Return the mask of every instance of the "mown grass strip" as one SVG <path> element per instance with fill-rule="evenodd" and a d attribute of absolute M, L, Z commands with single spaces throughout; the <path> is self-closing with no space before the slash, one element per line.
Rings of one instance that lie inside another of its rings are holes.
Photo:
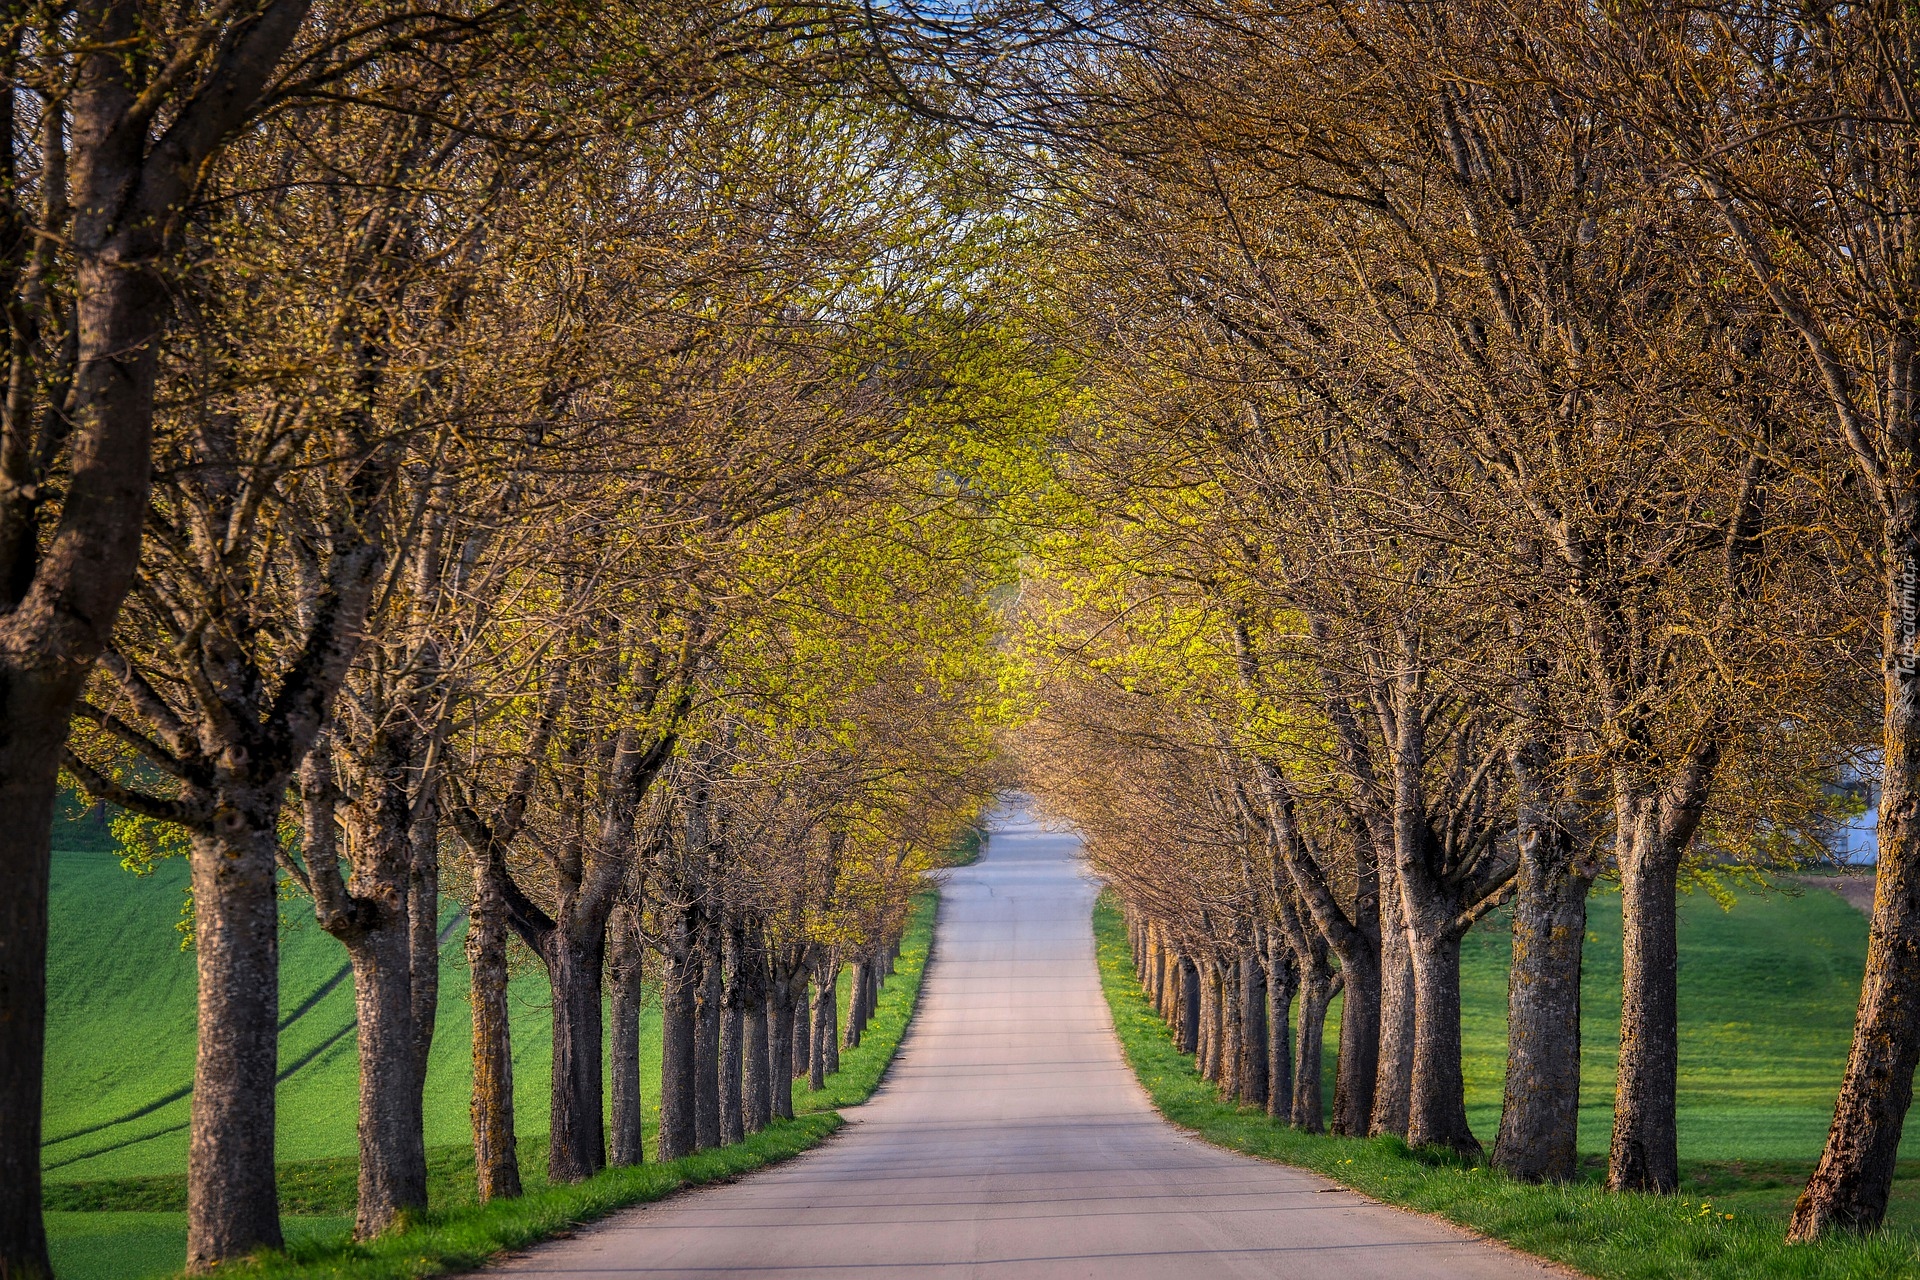
<path fill-rule="evenodd" d="M 837 1108 L 861 1103 L 878 1087 L 911 1020 L 930 950 L 937 899 L 930 893 L 917 900 L 896 972 L 884 985 L 880 1005 L 858 1048 L 842 1052 L 841 1067 L 821 1091 L 798 1090 L 795 1096 L 796 1119 L 777 1123 L 743 1142 L 676 1161 L 609 1170 L 581 1184 L 543 1186 L 518 1199 L 451 1207 L 422 1215 L 405 1229 L 363 1244 L 335 1240 L 314 1242 L 220 1269 L 222 1276 L 354 1280 L 386 1280 L 443 1275 L 475 1268 L 501 1252 L 532 1245 L 629 1206 L 656 1200 L 684 1187 L 726 1181 L 790 1157 L 816 1145 L 843 1125 Z"/>
<path fill-rule="evenodd" d="M 1248 1107 L 1225 1103 L 1178 1050 L 1135 980 L 1124 920 L 1105 896 L 1095 907 L 1094 922 L 1103 988 L 1127 1059 L 1163 1116 L 1214 1144 L 1314 1171 L 1380 1201 L 1432 1214 L 1496 1240 L 1603 1280 L 1747 1280 L 1755 1275 L 1800 1280 L 1881 1280 L 1888 1277 L 1920 1277 L 1920 1240 L 1892 1232 L 1796 1247 L 1785 1244 L 1780 1223 L 1717 1208 L 1711 1199 L 1612 1194 L 1590 1184 L 1543 1188 L 1515 1182 L 1481 1166 L 1413 1151 L 1395 1139 L 1360 1140 L 1301 1134 Z"/>

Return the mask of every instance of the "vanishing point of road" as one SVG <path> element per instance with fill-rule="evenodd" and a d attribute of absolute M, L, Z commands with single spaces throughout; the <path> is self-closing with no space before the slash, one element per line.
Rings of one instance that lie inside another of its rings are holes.
<path fill-rule="evenodd" d="M 1096 887 L 1079 862 L 1076 836 L 1043 829 L 1018 810 L 1000 811 L 981 861 L 952 873 L 943 894 L 934 953 L 911 1028 L 883 1088 L 865 1105 L 847 1110 L 850 1125 L 820 1148 L 733 1184 L 689 1191 L 509 1258 L 489 1275 L 594 1280 L 634 1277 L 742 1277 L 819 1280 L 829 1277 L 1154 1280 L 1272 1277 L 1354 1280 L 1530 1280 L 1566 1274 L 1419 1216 L 1384 1207 L 1301 1171 L 1216 1149 L 1173 1128 L 1155 1112 L 1122 1058 L 1099 984 L 1089 918 Z"/>

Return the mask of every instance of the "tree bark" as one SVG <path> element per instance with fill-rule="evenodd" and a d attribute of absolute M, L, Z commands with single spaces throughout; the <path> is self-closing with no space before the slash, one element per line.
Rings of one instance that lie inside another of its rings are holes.
<path fill-rule="evenodd" d="M 854 960 L 851 998 L 844 1035 L 845 1048 L 854 1048 L 859 1045 L 867 1017 L 868 987 L 868 969 L 874 958 L 860 956 Z"/>
<path fill-rule="evenodd" d="M 1365 1136 L 1371 1120 L 1374 1085 L 1378 1074 L 1379 1018 L 1379 973 L 1374 955 L 1363 943 L 1339 953 L 1344 997 L 1335 1084 L 1335 1094 L 1330 1132 L 1343 1136 Z"/>
<path fill-rule="evenodd" d="M 1415 1029 L 1415 999 L 1412 955 L 1407 931 L 1400 880 L 1388 860 L 1381 873 L 1381 924 L 1380 1049 L 1373 1110 L 1369 1126 L 1370 1135 L 1394 1134 L 1404 1139 L 1408 1133 L 1412 1103 Z"/>
<path fill-rule="evenodd" d="M 1436 929 L 1430 934 L 1415 931 L 1411 947 L 1416 988 L 1415 1007 L 1415 1048 L 1407 1143 L 1414 1147 L 1442 1147 L 1472 1156 L 1482 1149 L 1467 1124 L 1461 1054 L 1460 934 L 1450 929 Z"/>
<path fill-rule="evenodd" d="M 809 1088 L 815 1091 L 823 1089 L 828 1072 L 828 1056 L 836 1047 L 832 1026 L 837 1007 L 837 984 L 839 968 L 837 957 L 831 957 L 815 972 L 813 997 L 809 1012 L 811 1023 L 808 1075 Z"/>
<path fill-rule="evenodd" d="M 0 1036 L 0 1276 L 52 1277 L 42 1216 L 41 1154 L 46 1012 L 46 966 L 50 881 L 50 834 L 55 812 L 57 767 L 69 709 L 78 691 L 80 680 L 60 681 L 0 668 L 0 811 L 11 816 L 0 828 L 0 1020 L 7 1028 Z"/>
<path fill-rule="evenodd" d="M 1678 1056 L 1677 1013 L 1677 879 L 1681 856 L 1693 829 L 1689 820 L 1678 838 L 1659 798 L 1634 794 L 1618 807 L 1617 830 L 1627 834 L 1620 862 L 1623 926 L 1621 1038 L 1608 1178 L 1609 1189 L 1671 1193 L 1678 1188 L 1676 1105 Z"/>
<path fill-rule="evenodd" d="M 609 974 L 611 981 L 610 1081 L 611 1121 L 609 1163 L 617 1168 L 638 1165 L 644 1162 L 643 1093 L 639 1058 L 645 948 L 638 931 L 638 922 L 624 909 L 613 925 Z"/>
<path fill-rule="evenodd" d="M 301 766 L 307 874 L 319 924 L 346 947 L 353 972 L 359 1057 L 359 1176 L 355 1236 L 364 1241 L 384 1232 L 427 1204 L 422 1055 L 430 1050 L 430 1028 L 423 1034 L 416 1019 L 433 1015 L 438 979 L 423 971 L 437 967 L 436 899 L 415 903 L 414 888 L 437 883 L 437 871 L 426 873 L 420 864 L 438 851 L 423 848 L 437 833 L 420 830 L 408 784 L 417 743 L 403 731 L 377 734 L 360 752 L 357 784 L 344 812 L 350 840 L 352 879 L 341 882 L 334 830 L 335 791 L 332 774 L 338 742 L 323 737 Z"/>
<path fill-rule="evenodd" d="M 1240 1064 L 1237 1070 L 1238 1096 L 1241 1101 L 1263 1107 L 1268 1104 L 1270 1035 L 1267 1026 L 1267 998 L 1265 976 L 1259 948 L 1251 943 L 1242 948 L 1238 986 L 1240 995 Z"/>
<path fill-rule="evenodd" d="M 723 1146 L 737 1143 L 744 1139 L 743 1048 L 746 1014 L 745 946 L 738 926 L 727 930 L 723 962 L 725 970 L 718 1055 L 718 1090 L 720 1142 Z"/>
<path fill-rule="evenodd" d="M 1515 1179 L 1529 1182 L 1568 1181 L 1576 1174 L 1580 1068 L 1580 985 L 1588 893 L 1593 879 L 1575 866 L 1571 838 L 1542 803 L 1527 764 L 1515 770 L 1522 801 L 1519 816 L 1520 860 L 1513 917 L 1508 1016 L 1509 1046 L 1500 1125 L 1492 1156 L 1492 1165 Z"/>
<path fill-rule="evenodd" d="M 1199 1053 L 1201 1037 L 1201 986 L 1199 970 L 1192 959 L 1182 954 L 1178 959 L 1179 987 L 1179 1020 L 1177 1046 L 1184 1053 Z"/>
<path fill-rule="evenodd" d="M 409 1212 L 425 1209 L 427 1199 L 423 1101 L 416 1083 L 409 938 L 404 917 L 392 920 L 390 907 L 370 921 L 347 945 L 353 967 L 360 1068 L 358 1203 L 354 1236 L 364 1241 L 391 1229 Z"/>
<path fill-rule="evenodd" d="M 793 1078 L 798 1079 L 809 1074 L 812 1061 L 812 1008 L 809 998 L 807 979 L 803 976 L 794 984 L 793 1007 L 791 1020 L 792 1038 L 792 1050 L 791 1065 Z"/>
<path fill-rule="evenodd" d="M 282 1248 L 274 1154 L 278 1021 L 278 919 L 276 877 L 278 794 L 223 798 L 222 834 L 196 832 L 192 839 L 191 876 L 194 899 L 199 1033 L 191 1108 L 191 1134 L 188 1158 L 188 1270 L 197 1272 L 262 1248 Z"/>
<path fill-rule="evenodd" d="M 699 976 L 696 991 L 694 1089 L 696 1146 L 700 1149 L 716 1148 L 721 1142 L 720 1101 L 720 1050 L 724 987 L 720 961 L 713 929 L 709 926 L 701 931 Z"/>
<path fill-rule="evenodd" d="M 662 984 L 662 1068 L 658 1146 L 659 1160 L 670 1161 L 690 1155 L 697 1149 L 695 1082 L 697 1053 L 695 1028 L 698 975 L 697 959 L 683 951 L 669 952 Z"/>
<path fill-rule="evenodd" d="M 795 1002 L 791 992 L 791 979 L 777 967 L 774 973 L 768 1007 L 769 1086 L 772 1117 L 783 1119 L 793 1119 L 792 1094 Z"/>
<path fill-rule="evenodd" d="M 465 947 L 470 969 L 473 1084 L 471 1106 L 478 1197 L 482 1203 L 523 1194 L 517 1157 L 513 1099 L 513 1075 L 510 1010 L 508 1004 L 507 937 L 505 906 L 493 877 L 478 873 Z"/>
<path fill-rule="evenodd" d="M 1810 1240 L 1833 1228 L 1857 1231 L 1876 1229 L 1884 1219 L 1920 1051 L 1920 515 L 1909 492 L 1900 496 L 1899 518 L 1888 521 L 1885 558 L 1883 781 L 1878 823 L 1878 867 L 1865 974 L 1848 1061 L 1821 1161 L 1795 1206 L 1789 1239 Z"/>
<path fill-rule="evenodd" d="M 1298 971 L 1294 956 L 1277 927 L 1269 931 L 1266 967 L 1268 1084 L 1267 1113 L 1281 1120 L 1291 1118 L 1293 1101 L 1293 1073 L 1291 1019 L 1291 1006 L 1299 984 Z"/>
<path fill-rule="evenodd" d="M 605 914 L 577 922 L 573 930 L 557 927 L 549 934 L 544 954 L 553 998 L 553 1086 L 551 1091 L 549 1175 L 551 1182 L 580 1182 L 604 1169 L 606 1157 L 603 1104 L 603 991 Z"/>
<path fill-rule="evenodd" d="M 1335 990 L 1333 977 L 1323 957 L 1304 967 L 1300 989 L 1300 1011 L 1291 1124 L 1307 1134 L 1325 1132 L 1322 1069 L 1325 1016 Z"/>
<path fill-rule="evenodd" d="M 773 1096 L 769 1054 L 771 1042 L 769 1027 L 772 1005 L 762 990 L 747 1009 L 744 1042 L 743 1095 L 743 1127 L 746 1134 L 762 1131 L 771 1121 Z"/>

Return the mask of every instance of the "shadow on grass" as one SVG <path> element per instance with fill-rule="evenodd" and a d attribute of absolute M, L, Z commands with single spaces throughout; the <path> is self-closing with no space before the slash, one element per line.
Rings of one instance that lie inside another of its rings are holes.
<path fill-rule="evenodd" d="M 883 986 L 880 1004 L 857 1049 L 843 1050 L 840 1068 L 819 1092 L 806 1089 L 804 1077 L 795 1084 L 795 1120 L 777 1122 L 742 1142 L 675 1161 L 608 1170 L 582 1183 L 553 1185 L 544 1181 L 545 1138 L 522 1140 L 520 1154 L 528 1189 L 523 1197 L 480 1205 L 474 1201 L 472 1152 L 462 1146 L 429 1152 L 429 1191 L 434 1208 L 411 1219 L 402 1229 L 364 1243 L 354 1243 L 338 1230 L 291 1242 L 287 1250 L 224 1266 L 220 1276 L 373 1280 L 444 1275 L 471 1269 L 506 1251 L 527 1247 L 632 1205 L 654 1201 L 684 1187 L 724 1182 L 788 1158 L 818 1144 L 844 1124 L 836 1109 L 864 1102 L 881 1083 L 911 1020 L 930 950 L 938 898 L 928 893 L 917 899 L 896 971 Z M 49 1186 L 48 1203 L 72 1236 L 86 1236 L 89 1250 L 112 1257 L 115 1231 L 90 1232 L 80 1210 L 113 1220 L 126 1245 L 153 1250 L 166 1218 L 184 1232 L 185 1176 L 169 1175 Z M 356 1165 L 352 1157 L 287 1163 L 277 1170 L 284 1214 L 328 1215 L 330 1227 L 354 1212 Z M 290 1238 L 301 1224 L 296 1215 L 289 1220 Z M 112 1268 L 99 1276 L 134 1274 Z"/>

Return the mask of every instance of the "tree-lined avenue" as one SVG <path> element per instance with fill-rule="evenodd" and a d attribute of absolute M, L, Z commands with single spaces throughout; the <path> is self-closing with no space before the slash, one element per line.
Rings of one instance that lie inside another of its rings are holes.
<path fill-rule="evenodd" d="M 913 1025 L 888 1081 L 840 1139 L 763 1175 L 629 1212 L 599 1227 L 509 1260 L 489 1275 L 597 1280 L 625 1277 L 889 1275 L 955 1277 L 1222 1277 L 1255 1276 L 1488 1280 L 1561 1274 L 1427 1219 L 1381 1206 L 1305 1173 L 1215 1149 L 1176 1131 L 1155 1113 L 1122 1058 L 1099 986 L 1088 917 L 1097 885 L 1084 872 L 1076 836 L 1040 826 L 1022 807 L 998 810 L 983 860 L 953 873 L 944 891 L 933 957 Z"/>

